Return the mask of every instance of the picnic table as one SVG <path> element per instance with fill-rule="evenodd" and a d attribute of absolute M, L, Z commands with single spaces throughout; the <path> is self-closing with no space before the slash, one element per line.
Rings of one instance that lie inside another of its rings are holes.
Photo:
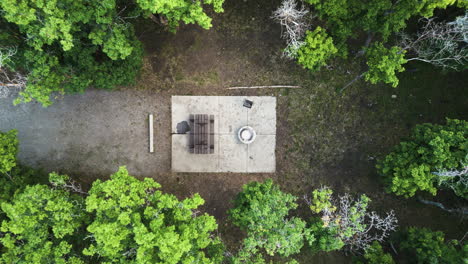
<path fill-rule="evenodd" d="M 189 152 L 195 154 L 214 154 L 214 115 L 202 114 L 190 114 L 189 119 L 190 128 L 189 145 Z"/>

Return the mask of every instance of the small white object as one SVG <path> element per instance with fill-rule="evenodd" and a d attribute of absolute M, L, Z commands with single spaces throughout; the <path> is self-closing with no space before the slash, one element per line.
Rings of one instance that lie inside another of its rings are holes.
<path fill-rule="evenodd" d="M 152 153 L 154 152 L 153 131 L 153 114 L 149 114 L 149 152 Z"/>
<path fill-rule="evenodd" d="M 395 99 L 396 97 L 397 99 L 397 95 L 392 95 L 391 98 Z"/>
<path fill-rule="evenodd" d="M 243 140 L 248 140 L 252 137 L 252 133 L 248 130 L 244 130 L 241 132 L 241 136 Z"/>
<path fill-rule="evenodd" d="M 254 141 L 256 137 L 256 133 L 252 127 L 248 126 L 243 126 L 245 127 L 241 127 L 238 132 L 238 137 L 241 142 L 245 144 L 249 144 L 253 142 Z"/>

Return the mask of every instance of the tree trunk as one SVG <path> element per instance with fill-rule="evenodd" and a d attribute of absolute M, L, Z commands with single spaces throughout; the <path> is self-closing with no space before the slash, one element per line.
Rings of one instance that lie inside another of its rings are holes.
<path fill-rule="evenodd" d="M 446 208 L 442 203 L 426 200 L 423 199 L 419 197 L 418 200 L 423 203 L 426 204 L 435 206 L 441 208 L 441 209 L 450 213 L 456 213 L 464 215 L 467 215 L 468 213 L 468 208 L 464 207 L 460 208 L 450 209 Z"/>
<path fill-rule="evenodd" d="M 355 82 L 361 79 L 365 74 L 365 72 L 361 73 L 361 74 L 357 76 L 347 84 L 338 91 L 341 92 L 345 89 L 351 85 Z"/>

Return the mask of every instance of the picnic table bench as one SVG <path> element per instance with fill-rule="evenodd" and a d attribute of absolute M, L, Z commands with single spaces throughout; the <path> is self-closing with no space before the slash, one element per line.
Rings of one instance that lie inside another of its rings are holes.
<path fill-rule="evenodd" d="M 189 143 L 189 152 L 196 154 L 214 154 L 214 115 L 202 114 L 190 114 L 189 119 L 190 130 Z"/>

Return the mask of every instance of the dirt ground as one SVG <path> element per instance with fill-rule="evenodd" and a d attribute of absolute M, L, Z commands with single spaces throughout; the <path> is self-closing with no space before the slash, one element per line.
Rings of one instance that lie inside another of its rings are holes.
<path fill-rule="evenodd" d="M 440 122 L 445 116 L 465 118 L 468 110 L 463 97 L 450 97 L 445 91 L 435 92 L 438 84 L 457 90 L 463 81 L 455 81 L 460 75 L 441 75 L 431 86 L 420 80 L 422 74 L 407 72 L 399 88 L 358 84 L 339 95 L 335 90 L 352 78 L 360 67 L 338 60 L 319 73 L 311 74 L 280 55 L 284 44 L 280 38 L 281 28 L 268 17 L 280 1 L 268 2 L 246 0 L 242 1 L 227 1 L 224 14 L 213 15 L 213 29 L 204 30 L 192 25 L 182 27 L 176 34 L 161 32 L 150 22 L 137 27 L 137 32 L 144 44 L 146 55 L 141 78 L 134 87 L 123 87 L 116 91 L 88 90 L 83 94 L 69 95 L 57 99 L 55 104 L 45 109 L 34 103 L 16 106 L 11 105 L 12 98 L 0 99 L 0 130 L 18 129 L 20 144 L 19 160 L 25 164 L 71 175 L 87 184 L 98 178 L 106 178 L 121 165 L 126 165 L 133 176 L 152 177 L 163 185 L 163 189 L 182 198 L 197 192 L 206 200 L 204 209 L 218 219 L 223 237 L 232 251 L 243 234 L 229 224 L 226 211 L 231 207 L 230 201 L 246 182 L 273 178 L 285 190 L 300 196 L 321 185 L 331 186 L 336 192 L 367 193 L 373 200 L 373 208 L 378 211 L 395 210 L 401 226 L 417 225 L 445 231 L 450 237 L 460 238 L 465 231 L 464 222 L 435 208 L 420 204 L 416 200 L 399 198 L 384 192 L 374 168 L 375 160 L 408 133 L 410 128 L 421 122 Z M 170 95 L 277 95 L 277 172 L 273 174 L 226 174 L 170 173 L 170 99 Z M 339 253 L 311 255 L 305 252 L 297 258 L 301 263 L 347 263 L 350 259 Z M 278 84 L 301 85 L 301 90 L 225 90 L 229 86 L 274 85 Z M 147 113 L 155 113 L 155 154 L 148 153 Z M 398 95 L 397 99 L 391 99 L 393 94 Z"/>

